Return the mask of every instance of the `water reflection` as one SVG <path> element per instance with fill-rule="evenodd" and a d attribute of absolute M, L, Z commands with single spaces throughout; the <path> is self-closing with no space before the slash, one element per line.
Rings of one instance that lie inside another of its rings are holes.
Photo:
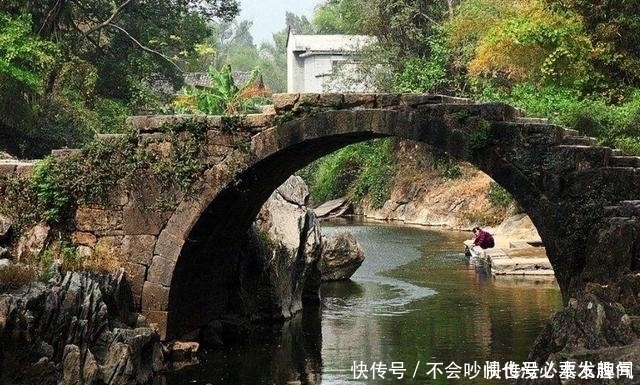
<path fill-rule="evenodd" d="M 212 349 L 205 352 L 202 365 L 166 376 L 166 383 L 171 385 L 192 383 L 213 384 L 381 384 L 390 382 L 389 372 L 386 379 L 372 378 L 354 380 L 353 364 L 361 362 L 369 367 L 376 362 L 390 367 L 393 362 L 403 364 L 407 375 L 401 382 L 408 384 L 500 384 L 508 381 L 476 379 L 454 380 L 443 376 L 433 381 L 426 373 L 425 362 L 456 363 L 461 366 L 466 363 L 493 361 L 524 361 L 531 345 L 546 320 L 561 303 L 560 294 L 553 280 L 493 279 L 481 265 L 469 264 L 461 251 L 461 243 L 469 234 L 387 226 L 336 226 L 325 229 L 329 232 L 347 230 L 355 234 L 365 251 L 366 259 L 351 281 L 322 284 L 321 288 L 322 302 L 320 309 L 295 318 L 273 333 L 260 333 L 247 337 L 241 343 Z"/>
<path fill-rule="evenodd" d="M 235 342 L 202 350 L 200 365 L 188 367 L 176 372 L 168 373 L 158 380 L 157 385 L 176 384 L 235 384 L 239 385 L 270 384 L 302 384 L 315 385 L 321 383 L 322 354 L 321 312 L 317 308 L 308 310 L 286 322 L 281 327 L 267 328 L 253 331 L 238 337 Z"/>

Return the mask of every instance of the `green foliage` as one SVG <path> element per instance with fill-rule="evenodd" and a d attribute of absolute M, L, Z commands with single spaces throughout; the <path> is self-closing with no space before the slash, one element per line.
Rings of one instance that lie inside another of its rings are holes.
<path fill-rule="evenodd" d="M 445 179 L 452 180 L 460 178 L 463 175 L 459 165 L 456 161 L 448 157 L 440 159 L 437 158 L 436 164 L 436 168 L 442 171 L 442 175 Z"/>
<path fill-rule="evenodd" d="M 56 256 L 53 251 L 49 250 L 44 250 L 41 254 L 36 257 L 37 259 L 38 279 L 42 282 L 47 282 L 55 276 L 55 264 Z"/>
<path fill-rule="evenodd" d="M 47 2 L 24 2 L 11 0 L 0 3 L 0 129 L 5 149 L 25 157 L 41 157 L 53 148 L 82 146 L 97 132 L 122 132 L 124 119 L 132 113 L 157 111 L 168 102 L 164 89 L 179 84 L 181 76 L 180 66 L 198 54 L 198 47 L 202 40 L 213 33 L 206 23 L 213 17 L 229 20 L 239 12 L 237 0 L 123 1 L 116 4 L 111 0 Z"/>
<path fill-rule="evenodd" d="M 371 200 L 371 207 L 375 209 L 380 208 L 390 197 L 393 178 L 395 171 L 395 164 L 393 156 L 393 151 L 395 144 L 394 140 L 390 139 L 382 140 L 378 143 L 374 143 L 370 146 L 372 151 L 363 155 L 365 157 L 362 171 L 358 176 L 350 192 L 350 198 L 354 200 L 359 200 L 368 194 Z"/>
<path fill-rule="evenodd" d="M 0 128 L 22 126 L 28 122 L 32 122 L 37 112 L 32 106 L 33 101 L 44 91 L 46 78 L 50 72 L 58 54 L 57 48 L 54 44 L 42 40 L 31 34 L 31 17 L 26 14 L 13 16 L 2 13 L 0 7 Z"/>
<path fill-rule="evenodd" d="M 525 110 L 531 116 L 547 117 L 552 122 L 579 130 L 582 134 L 598 138 L 601 144 L 617 147 L 630 154 L 640 154 L 638 142 L 640 135 L 640 91 L 635 92 L 628 96 L 624 102 L 618 105 L 612 105 L 607 102 L 607 97 L 603 95 L 584 96 L 577 90 L 564 87 L 551 86 L 537 87 L 531 84 L 523 83 L 514 87 L 508 92 L 489 87 L 485 87 L 482 91 L 484 100 L 502 101 Z"/>
<path fill-rule="evenodd" d="M 434 34 L 427 38 L 427 43 L 429 47 L 429 54 L 424 56 L 407 58 L 399 72 L 394 79 L 394 90 L 401 92 L 409 92 L 424 93 L 428 92 L 437 93 L 447 93 L 447 89 L 455 86 L 455 79 L 456 75 L 451 70 L 452 55 L 447 43 L 446 30 L 441 27 L 434 29 Z"/>
<path fill-rule="evenodd" d="M 208 72 L 212 83 L 211 87 L 203 88 L 192 87 L 183 89 L 174 102 L 174 106 L 177 112 L 191 114 L 232 115 L 240 113 L 244 113 L 259 112 L 259 105 L 265 101 L 262 90 L 258 89 L 255 83 L 258 77 L 258 71 L 254 70 L 249 81 L 245 87 L 240 89 L 236 86 L 232 76 L 231 66 L 225 65 L 222 70 L 218 71 L 213 67 L 210 67 Z"/>
<path fill-rule="evenodd" d="M 14 82 L 22 85 L 24 90 L 34 92 L 42 92 L 44 87 L 43 78 L 50 71 L 50 67 L 54 62 L 58 53 L 55 45 L 37 38 L 31 34 L 31 17 L 27 14 L 22 14 L 15 17 L 6 14 L 0 13 L 0 78 L 5 82 Z"/>
<path fill-rule="evenodd" d="M 337 1 L 328 1 L 318 7 L 314 12 L 312 22 L 313 28 L 317 34 L 350 34 L 354 35 L 361 34 L 366 28 L 367 23 L 370 19 L 366 13 L 371 11 L 371 3 L 363 0 L 339 0 Z"/>
<path fill-rule="evenodd" d="M 509 206 L 514 200 L 511 194 L 501 186 L 495 182 L 491 182 L 489 190 L 487 193 L 487 198 L 493 206 L 501 208 L 505 208 Z"/>
<path fill-rule="evenodd" d="M 476 119 L 473 124 L 470 124 L 471 131 L 470 136 L 470 148 L 473 150 L 480 150 L 485 148 L 491 144 L 492 140 L 491 130 L 491 126 L 489 122 L 483 119 Z"/>
<path fill-rule="evenodd" d="M 315 203 L 320 203 L 327 200 L 345 196 L 352 200 L 357 201 L 366 196 L 370 196 L 372 207 L 380 208 L 389 197 L 396 165 L 393 160 L 393 150 L 395 142 L 389 139 L 384 139 L 350 145 L 313 163 L 298 173 L 309 184 L 312 198 Z"/>
<path fill-rule="evenodd" d="M 591 48 L 590 42 L 579 19 L 566 14 L 553 12 L 536 0 L 531 0 L 518 4 L 511 4 L 504 16 L 482 31 L 473 56 L 467 64 L 469 73 L 473 77 L 482 76 L 490 79 L 499 80 L 508 84 L 517 81 L 527 81 L 539 84 L 553 84 L 578 85 L 584 82 L 592 71 L 585 59 Z"/>
<path fill-rule="evenodd" d="M 0 177 L 0 212 L 6 216 L 10 217 L 18 211 L 21 215 L 13 219 L 13 225 L 18 232 L 38 220 L 37 214 L 34 208 L 37 204 L 37 197 L 35 191 L 33 190 L 31 181 L 27 179 Z"/>
<path fill-rule="evenodd" d="M 115 139 L 93 141 L 79 152 L 58 158 L 48 157 L 38 163 L 30 181 L 26 184 L 13 180 L 0 180 L 0 193 L 4 193 L 0 202 L 0 212 L 10 212 L 11 205 L 18 205 L 23 208 L 20 224 L 25 225 L 43 220 L 54 226 L 67 223 L 71 218 L 78 204 L 95 204 L 110 205 L 117 193 L 123 193 L 139 188 L 143 176 L 145 182 L 154 183 L 162 189 L 166 196 L 178 191 L 189 194 L 196 183 L 202 180 L 202 174 L 207 166 L 204 156 L 204 149 L 206 126 L 197 122 L 188 122 L 181 125 L 165 128 L 165 132 L 170 132 L 169 150 L 162 154 L 145 146 L 139 146 L 134 134 Z M 169 207 L 172 202 L 158 202 Z"/>
<path fill-rule="evenodd" d="M 394 87 L 398 92 L 417 93 L 432 92 L 440 88 L 446 81 L 446 68 L 436 61 L 417 58 L 412 58 L 407 60 L 401 73 L 397 75 L 394 81 Z"/>
<path fill-rule="evenodd" d="M 41 215 L 42 219 L 50 223 L 57 223 L 61 220 L 63 215 L 68 209 L 71 202 L 72 194 L 70 190 L 71 186 L 68 185 L 61 175 L 65 170 L 59 170 L 59 163 L 55 162 L 50 156 L 37 165 L 32 178 L 33 188 L 36 193 L 38 205 L 42 210 Z"/>
<path fill-rule="evenodd" d="M 588 59 L 593 67 L 604 79 L 604 84 L 609 102 L 619 102 L 618 97 L 625 95 L 630 88 L 636 88 L 640 86 L 640 47 L 636 38 L 640 33 L 640 17 L 637 11 L 637 3 L 632 1 L 613 1 L 597 0 L 593 1 L 577 0 L 543 0 L 546 4 L 559 11 L 577 15 L 582 21 L 592 43 L 593 49 Z"/>

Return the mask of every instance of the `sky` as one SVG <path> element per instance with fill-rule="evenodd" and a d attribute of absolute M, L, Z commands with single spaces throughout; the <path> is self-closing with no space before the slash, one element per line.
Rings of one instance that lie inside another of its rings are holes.
<path fill-rule="evenodd" d="M 248 20 L 253 22 L 251 32 L 254 39 L 254 43 L 258 45 L 263 42 L 271 42 L 273 33 L 280 31 L 286 27 L 285 22 L 285 12 L 288 11 L 300 16 L 305 16 L 310 17 L 315 6 L 325 2 L 322 0 L 240 0 L 241 12 L 238 20 Z"/>

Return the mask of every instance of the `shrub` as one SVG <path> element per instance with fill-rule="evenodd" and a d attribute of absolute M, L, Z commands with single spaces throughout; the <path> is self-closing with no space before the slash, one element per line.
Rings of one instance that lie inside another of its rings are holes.
<path fill-rule="evenodd" d="M 436 160 L 436 167 L 442 171 L 442 175 L 445 179 L 452 180 L 462 177 L 462 171 L 458 163 L 450 158 L 446 158 L 443 160 Z"/>
<path fill-rule="evenodd" d="M 313 202 L 317 203 L 336 198 L 346 196 L 353 200 L 361 200 L 366 194 L 370 196 L 374 208 L 381 207 L 389 197 L 395 168 L 393 156 L 393 150 L 395 143 L 393 139 L 382 139 L 350 145 L 318 160 L 301 170 L 297 173 L 309 184 Z"/>
<path fill-rule="evenodd" d="M 489 189 L 487 193 L 487 198 L 492 205 L 496 207 L 505 208 L 509 206 L 514 200 L 511 194 L 501 186 L 495 182 L 491 181 Z"/>
<path fill-rule="evenodd" d="M 25 265 L 11 264 L 0 269 L 0 292 L 17 288 L 26 284 L 34 280 L 36 276 L 35 271 L 30 267 Z"/>

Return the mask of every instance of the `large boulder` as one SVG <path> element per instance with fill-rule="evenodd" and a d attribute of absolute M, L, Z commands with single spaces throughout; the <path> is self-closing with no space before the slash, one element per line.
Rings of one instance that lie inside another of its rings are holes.
<path fill-rule="evenodd" d="M 321 275 L 323 281 L 345 280 L 350 278 L 360 266 L 365 258 L 364 253 L 361 247 L 358 243 L 354 235 L 348 232 L 344 232 L 331 235 L 324 243 L 319 268 Z"/>
<path fill-rule="evenodd" d="M 147 383 L 163 366 L 162 352 L 159 336 L 154 330 L 147 327 L 136 327 L 136 317 L 120 306 L 131 303 L 130 294 L 122 274 L 114 279 L 109 276 L 86 273 L 68 273 L 63 277 L 59 277 L 48 284 L 33 283 L 11 293 L 0 295 L 0 384 L 49 384 L 118 385 Z"/>
<path fill-rule="evenodd" d="M 0 215 L 0 243 L 3 244 L 7 241 L 10 235 L 10 231 L 12 227 L 13 223 L 12 223 L 11 219 L 1 214 Z"/>
<path fill-rule="evenodd" d="M 322 238 L 315 213 L 306 207 L 309 196 L 308 188 L 302 179 L 296 176 L 292 176 L 273 192 L 259 213 L 249 235 L 249 241 L 241 259 L 241 269 L 240 273 L 241 287 L 240 292 L 244 315 L 254 319 L 285 319 L 302 310 L 304 297 L 318 297 L 319 277 L 317 266 L 320 257 Z"/>
<path fill-rule="evenodd" d="M 24 232 L 18 241 L 15 250 L 16 260 L 19 261 L 22 259 L 37 255 L 44 249 L 49 238 L 50 227 L 45 222 L 36 225 Z"/>
<path fill-rule="evenodd" d="M 622 377 L 610 382 L 592 382 L 606 384 L 636 384 L 640 371 L 638 364 L 640 360 L 640 317 L 638 317 L 638 295 L 640 291 L 640 277 L 634 274 L 628 274 L 617 283 L 610 285 L 588 284 L 586 290 L 575 293 L 565 308 L 555 314 L 539 335 L 527 360 L 537 363 L 540 368 L 552 362 L 555 368 L 560 368 L 560 363 L 570 361 L 577 364 L 587 361 L 596 365 L 601 362 L 609 362 L 616 365 L 620 362 L 631 362 L 633 366 L 632 378 Z M 557 377 L 552 379 L 519 379 L 517 385 L 549 384 L 559 385 L 588 383 L 579 378 L 561 380 Z"/>

